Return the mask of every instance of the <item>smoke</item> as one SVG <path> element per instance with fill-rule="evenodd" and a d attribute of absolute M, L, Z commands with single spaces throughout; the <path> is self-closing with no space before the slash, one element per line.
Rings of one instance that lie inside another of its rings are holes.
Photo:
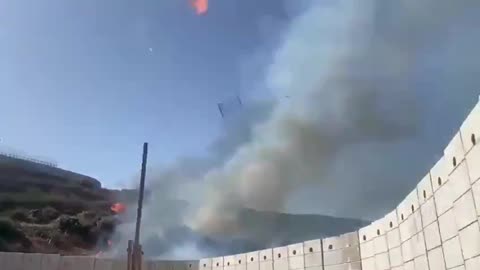
<path fill-rule="evenodd" d="M 465 11 L 478 6 L 474 1 L 403 1 L 396 3 L 389 1 L 344 1 L 317 3 L 291 24 L 285 36 L 282 44 L 276 52 L 266 78 L 267 84 L 277 98 L 277 104 L 271 118 L 255 128 L 253 139 L 239 148 L 225 166 L 211 170 L 204 178 L 209 187 L 206 201 L 199 210 L 191 225 L 202 232 L 215 235 L 222 234 L 234 234 L 239 231 L 237 219 L 240 211 L 244 208 L 274 211 L 284 211 L 293 192 L 303 187 L 314 185 L 321 187 L 334 166 L 339 154 L 349 148 L 369 143 L 388 144 L 400 143 L 418 135 L 420 120 L 418 97 L 419 89 L 414 87 L 415 78 L 425 49 L 442 41 L 444 30 L 461 17 Z M 384 25 L 377 23 L 387 14 L 391 16 Z M 286 104 L 279 101 L 286 96 L 292 99 Z M 381 164 L 371 164 L 378 170 L 382 170 Z M 437 11 L 434 16 L 427 16 L 433 10 Z"/>
<path fill-rule="evenodd" d="M 451 91 L 433 91 L 421 83 L 429 51 L 448 42 L 448 30 L 466 16 L 467 11 L 479 10 L 480 2 L 473 0 L 429 0 L 417 1 L 365 0 L 338 0 L 334 1 L 312 1 L 290 25 L 284 35 L 267 68 L 264 84 L 274 95 L 274 103 L 266 118 L 247 122 L 242 128 L 243 134 L 234 132 L 223 137 L 210 158 L 194 158 L 182 161 L 171 168 L 155 174 L 155 182 L 150 188 L 152 195 L 146 207 L 144 232 L 165 238 L 171 228 L 183 223 L 196 232 L 215 237 L 232 237 L 246 231 L 239 221 L 245 208 L 277 212 L 288 211 L 300 192 L 311 191 L 315 200 L 314 208 L 324 213 L 340 214 L 377 215 L 394 206 L 428 169 L 428 160 L 418 161 L 432 154 L 433 148 L 440 150 L 445 139 L 430 141 L 424 139 L 433 133 L 425 122 L 425 115 L 434 115 L 436 111 L 424 107 L 439 104 L 450 104 Z M 455 62 L 455 76 L 450 74 L 449 60 L 437 60 L 435 66 L 445 67 L 444 78 L 433 77 L 449 86 L 456 85 L 456 94 L 469 99 L 474 95 L 478 80 L 465 81 L 459 71 L 470 74 L 479 67 L 468 62 L 468 56 L 476 51 L 473 46 L 468 50 L 456 52 L 462 61 Z M 180 244 L 192 250 L 187 238 Z M 453 108 L 466 106 L 463 100 Z M 453 119 L 458 120 L 463 116 L 458 112 Z M 477 30 L 474 42 L 480 40 Z M 458 126 L 460 121 L 453 121 L 453 126 Z M 398 164 L 402 171 L 395 170 Z M 178 198 L 184 198 L 180 204 Z"/>

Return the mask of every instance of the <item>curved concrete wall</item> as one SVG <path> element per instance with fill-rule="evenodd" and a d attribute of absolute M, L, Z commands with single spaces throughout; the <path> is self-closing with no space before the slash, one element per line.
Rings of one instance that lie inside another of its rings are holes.
<path fill-rule="evenodd" d="M 443 156 L 398 206 L 382 218 L 357 231 L 334 237 L 312 240 L 287 246 L 222 257 L 207 258 L 196 261 L 144 261 L 143 270 L 361 270 L 480 270 L 480 104 L 477 104 L 445 149 Z M 23 254 L 15 253 L 0 253 L 0 269 L 11 270 L 126 270 L 126 263 L 122 261 L 87 257 L 61 257 L 56 255 Z"/>
<path fill-rule="evenodd" d="M 444 155 L 396 208 L 382 218 L 355 232 L 329 238 L 313 240 L 288 246 L 217 258 L 207 258 L 199 261 L 199 270 L 231 270 L 235 269 L 250 270 L 405 270 L 480 270 L 480 102 L 474 108 L 444 150 Z M 231 258 L 245 258 L 235 260 Z"/>

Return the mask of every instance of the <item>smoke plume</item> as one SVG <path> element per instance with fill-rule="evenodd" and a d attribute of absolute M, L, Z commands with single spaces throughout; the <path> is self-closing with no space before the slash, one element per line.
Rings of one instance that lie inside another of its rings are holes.
<path fill-rule="evenodd" d="M 270 211 L 288 211 L 295 194 L 307 190 L 315 192 L 317 199 L 315 207 L 324 213 L 365 215 L 369 212 L 377 215 L 394 206 L 428 169 L 428 163 L 435 160 L 421 160 L 441 149 L 446 139 L 429 141 L 432 125 L 425 124 L 425 115 L 435 115 L 436 110 L 425 108 L 436 104 L 460 108 L 475 95 L 478 79 L 466 80 L 457 74 L 473 74 L 479 66 L 469 61 L 467 56 L 475 52 L 474 46 L 457 52 L 455 65 L 450 68 L 451 58 L 432 61 L 428 59 L 430 51 L 437 47 L 456 48 L 462 44 L 479 43 L 480 31 L 473 30 L 472 40 L 459 39 L 453 43 L 448 38 L 449 29 L 456 25 L 468 24 L 469 11 L 480 10 L 480 3 L 475 0 L 410 0 L 402 1 L 380 0 L 338 0 L 333 1 L 310 1 L 309 7 L 296 17 L 286 31 L 267 68 L 264 84 L 274 96 L 274 103 L 266 119 L 248 122 L 244 135 L 222 145 L 213 157 L 188 159 L 169 169 L 155 174 L 156 182 L 151 186 L 152 196 L 146 209 L 144 231 L 165 235 L 165 229 L 181 223 L 202 234 L 218 237 L 236 235 L 245 231 L 238 219 L 245 208 Z M 431 77 L 456 89 L 433 91 L 423 84 L 428 76 L 423 77 L 427 63 L 445 70 L 433 70 L 433 74 L 443 74 L 444 78 Z M 168 204 L 168 198 L 182 196 L 186 202 Z M 456 112 L 452 126 L 457 126 L 464 114 Z M 397 160 L 407 165 L 399 165 L 402 171 L 394 175 Z M 452 91 L 466 99 L 462 101 L 453 97 Z M 448 132 L 451 126 L 446 125 L 442 132 Z M 372 167 L 376 174 L 369 175 Z M 169 210 L 161 211 L 159 205 Z M 433 126 L 436 133 L 440 126 Z"/>
<path fill-rule="evenodd" d="M 451 2 L 443 1 L 407 1 L 397 6 L 398 20 L 392 29 L 386 31 L 376 23 L 378 14 L 384 6 L 382 1 L 353 1 L 345 0 L 326 3 L 317 3 L 295 21 L 287 31 L 284 41 L 275 54 L 267 75 L 268 86 L 279 99 L 285 96 L 291 97 L 288 103 L 278 103 L 270 119 L 255 128 L 253 139 L 239 148 L 224 167 L 212 169 L 204 178 L 209 187 L 207 201 L 203 204 L 192 223 L 193 227 L 203 232 L 216 235 L 220 233 L 233 234 L 239 229 L 236 225 L 239 211 L 245 208 L 273 211 L 284 211 L 292 191 L 306 185 L 322 184 L 339 153 L 351 145 L 372 142 L 390 143 L 407 139 L 416 135 L 419 118 L 417 112 L 416 93 L 412 87 L 418 57 L 423 47 L 436 42 L 439 32 L 470 5 L 470 1 Z M 427 14 L 432 7 L 437 7 L 441 13 L 431 19 Z"/>

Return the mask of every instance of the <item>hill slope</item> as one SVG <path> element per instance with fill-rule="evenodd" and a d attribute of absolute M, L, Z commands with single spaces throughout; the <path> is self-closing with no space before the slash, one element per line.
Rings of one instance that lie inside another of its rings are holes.
<path fill-rule="evenodd" d="M 85 184 L 81 182 L 75 183 L 50 178 L 51 176 L 18 169 L 0 167 L 0 251 L 48 253 L 56 253 L 72 255 L 91 255 L 107 249 L 111 242 L 115 243 L 113 231 L 120 222 L 133 222 L 133 220 L 120 220 L 110 208 L 113 203 L 120 202 L 127 204 L 135 203 L 137 196 L 136 190 L 110 190 Z M 335 235 L 355 230 L 367 223 L 363 221 L 318 215 L 297 215 L 254 211 L 246 208 L 241 215 L 239 227 L 243 228 L 238 236 L 205 237 L 183 226 L 174 226 L 168 230 L 164 238 L 153 237 L 143 242 L 146 255 L 157 256 L 168 254 L 175 245 L 186 243 L 195 243 L 199 249 L 205 250 L 205 253 L 217 256 L 264 248 L 274 245 L 282 245 L 312 239 Z"/>
<path fill-rule="evenodd" d="M 110 208 L 113 203 L 119 201 L 129 202 L 137 197 L 135 191 L 129 190 L 119 191 L 104 189 L 82 181 L 76 182 L 69 181 L 46 174 L 11 166 L 0 166 L 0 251 L 52 253 L 87 255 L 98 252 L 98 249 L 103 249 L 112 234 L 118 221 Z"/>
<path fill-rule="evenodd" d="M 338 235 L 357 230 L 361 227 L 366 225 L 370 222 L 360 220 L 319 215 L 311 215 L 291 214 L 268 212 L 263 212 L 250 209 L 244 209 L 240 217 L 240 224 L 237 224 L 241 231 L 234 236 L 208 236 L 202 235 L 184 226 L 175 226 L 166 230 L 163 237 L 154 235 L 146 239 L 143 244 L 146 256 L 158 256 L 164 258 L 169 258 L 174 250 L 183 249 L 195 249 L 201 252 L 202 256 L 212 257 L 243 253 L 254 250 L 259 250 L 271 247 L 280 246 L 315 239 Z M 182 257 L 179 259 L 188 259 Z"/>

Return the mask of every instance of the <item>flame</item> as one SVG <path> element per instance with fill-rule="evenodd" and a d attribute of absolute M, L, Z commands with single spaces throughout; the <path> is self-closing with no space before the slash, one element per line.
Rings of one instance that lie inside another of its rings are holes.
<path fill-rule="evenodd" d="M 116 203 L 112 205 L 110 209 L 115 213 L 118 214 L 120 214 L 126 211 L 126 206 L 124 204 L 120 203 Z"/>
<path fill-rule="evenodd" d="M 192 6 L 195 10 L 198 15 L 201 15 L 207 12 L 208 10 L 208 0 L 191 0 L 191 4 Z"/>

